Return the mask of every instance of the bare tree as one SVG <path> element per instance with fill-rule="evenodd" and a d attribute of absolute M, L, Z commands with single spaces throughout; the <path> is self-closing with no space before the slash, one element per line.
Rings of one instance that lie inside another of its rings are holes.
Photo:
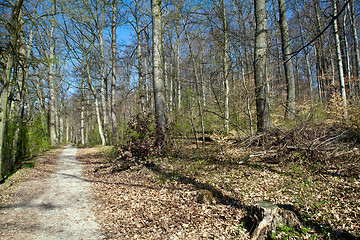
<path fill-rule="evenodd" d="M 97 36 L 99 40 L 99 44 L 100 64 L 100 73 L 101 77 L 100 92 L 100 97 L 103 119 L 103 124 L 105 139 L 106 144 L 107 144 L 109 140 L 108 123 L 108 119 L 107 98 L 107 92 L 108 80 L 106 72 L 106 66 L 104 48 L 104 35 L 103 37 L 105 26 L 105 3 L 103 2 L 101 7 L 101 11 L 99 15 L 96 20 L 98 23 Z"/>
<path fill-rule="evenodd" d="M 333 23 L 335 42 L 336 48 L 336 52 L 338 69 L 340 85 L 340 89 L 344 110 L 344 117 L 347 121 L 348 118 L 347 103 L 346 91 L 345 86 L 344 74 L 342 58 L 341 50 L 340 41 L 338 30 L 338 19 L 336 18 Z M 332 0 L 333 6 L 333 12 L 334 16 L 337 16 L 338 12 L 337 11 L 337 5 L 336 0 Z"/>
<path fill-rule="evenodd" d="M 21 11 L 23 4 L 24 0 L 16 0 L 12 10 L 10 22 L 9 20 L 8 24 L 8 28 L 10 39 L 7 45 L 7 50 L 4 57 L 5 61 L 5 68 L 2 74 L 0 90 L 0 179 L 5 174 L 2 172 L 4 161 L 4 156 L 3 147 L 4 143 L 6 126 L 8 114 L 9 89 L 10 87 L 12 70 L 17 59 L 19 48 L 18 44 L 19 42 L 21 26 L 20 25 L 20 19 Z"/>
<path fill-rule="evenodd" d="M 222 6 L 223 14 L 222 18 L 223 22 L 223 32 L 224 36 L 223 49 L 223 69 L 225 93 L 225 116 L 224 120 L 225 126 L 225 134 L 228 135 L 229 133 L 229 96 L 230 92 L 229 81 L 229 46 L 228 27 L 225 2 L 226 1 L 222 0 Z"/>
<path fill-rule="evenodd" d="M 55 18 L 56 4 L 56 0 L 52 0 L 51 3 L 52 3 L 51 18 L 51 26 L 49 38 L 49 53 L 48 57 L 49 61 L 48 65 L 49 69 L 48 71 L 49 73 L 48 79 L 49 83 L 49 91 L 50 101 L 49 105 L 50 123 L 50 136 L 51 146 L 53 147 L 57 145 L 58 143 L 56 135 L 56 111 L 57 113 L 56 104 L 56 98 L 54 77 L 55 49 L 55 38 L 54 34 L 55 26 Z"/>
<path fill-rule="evenodd" d="M 256 99 L 257 121 L 257 131 L 262 132 L 270 129 L 271 125 L 271 120 L 269 104 L 268 100 L 267 77 L 266 70 L 267 36 L 267 20 L 265 4 L 265 0 L 255 0 L 255 18 L 256 22 L 255 41 L 254 65 L 255 75 L 255 89 Z"/>
<path fill-rule="evenodd" d="M 350 7 L 350 19 L 353 36 L 354 44 L 355 61 L 356 65 L 356 76 L 358 80 L 359 84 L 359 90 L 360 88 L 360 57 L 359 42 L 358 38 L 356 25 L 355 20 L 354 4 L 354 0 L 351 0 L 350 5 L 347 6 Z"/>
<path fill-rule="evenodd" d="M 164 104 L 162 70 L 163 72 L 162 59 L 162 39 L 161 10 L 161 0 L 152 0 L 151 5 L 152 10 L 153 28 L 153 84 L 155 104 L 156 125 L 157 133 L 157 141 L 159 145 L 164 144 L 165 136 L 165 121 Z"/>
<path fill-rule="evenodd" d="M 295 80 L 293 70 L 293 66 L 291 58 L 291 53 L 289 31 L 286 14 L 285 0 L 278 0 L 279 9 L 279 13 L 280 19 L 279 17 L 281 35 L 282 41 L 282 49 L 284 64 L 286 81 L 287 93 L 287 104 L 286 115 L 287 119 L 292 120 L 294 119 L 295 105 Z"/>
<path fill-rule="evenodd" d="M 118 139 L 118 126 L 115 108 L 116 100 L 116 49 L 117 51 L 116 44 L 116 19 L 117 11 L 116 0 L 112 0 L 112 31 L 111 48 L 112 52 L 111 59 L 111 108 L 111 122 L 113 138 L 113 143 L 115 143 Z"/>

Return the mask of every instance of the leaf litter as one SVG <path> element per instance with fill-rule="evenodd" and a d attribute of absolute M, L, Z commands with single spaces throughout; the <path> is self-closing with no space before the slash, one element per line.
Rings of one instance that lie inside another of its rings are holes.
<path fill-rule="evenodd" d="M 306 234 L 301 235 L 301 239 L 342 239 L 360 239 L 360 190 L 358 138 L 355 129 L 347 127 L 312 126 L 296 128 L 289 131 L 280 131 L 269 133 L 241 142 L 218 139 L 207 143 L 205 149 L 197 149 L 193 141 L 177 141 L 173 150 L 165 157 L 150 157 L 137 163 L 129 164 L 126 158 L 101 153 L 101 148 L 84 148 L 79 150 L 79 157 L 86 165 L 86 177 L 93 182 L 92 187 L 98 202 L 95 211 L 108 239 L 249 239 L 249 232 L 244 226 L 245 207 L 264 201 L 269 201 L 275 204 L 290 206 L 301 218 L 305 226 L 309 228 Z M 212 191 L 217 199 L 214 204 L 199 203 L 196 198 L 202 190 Z M 119 155 L 129 155 L 121 150 L 117 150 Z"/>
<path fill-rule="evenodd" d="M 95 172 L 96 166 L 100 161 L 105 161 L 104 156 L 98 154 L 98 149 L 94 148 L 79 150 L 79 158 L 88 163 L 88 167 L 86 173 L 86 177 L 93 182 L 93 189 L 98 203 L 95 210 L 106 235 L 110 239 L 227 239 L 238 234 L 238 228 L 240 219 L 244 216 L 242 210 L 229 206 L 217 204 L 218 205 L 205 205 L 197 203 L 195 199 L 197 191 L 195 187 L 189 184 L 184 184 L 178 181 L 166 179 L 162 179 L 155 173 L 144 166 L 135 170 L 129 170 L 113 173 L 108 167 Z"/>

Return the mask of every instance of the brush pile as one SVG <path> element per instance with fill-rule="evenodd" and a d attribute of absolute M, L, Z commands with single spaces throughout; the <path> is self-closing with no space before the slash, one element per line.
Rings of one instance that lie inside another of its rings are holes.
<path fill-rule="evenodd" d="M 360 129 L 353 125 L 349 126 L 340 125 L 326 126 L 328 125 L 308 126 L 300 125 L 290 130 L 286 131 L 277 128 L 263 134 L 255 136 L 244 141 L 243 144 L 247 147 L 258 150 L 249 156 L 262 158 L 264 162 L 277 164 L 281 162 L 295 162 L 298 164 L 305 164 L 316 172 L 324 173 L 332 175 L 355 177 L 360 174 Z"/>

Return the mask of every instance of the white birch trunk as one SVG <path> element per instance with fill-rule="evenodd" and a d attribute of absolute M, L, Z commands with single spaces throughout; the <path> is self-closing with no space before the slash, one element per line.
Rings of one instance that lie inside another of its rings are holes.
<path fill-rule="evenodd" d="M 84 75 L 81 84 L 81 105 L 80 122 L 80 127 L 81 141 L 81 145 L 85 145 L 85 113 L 84 115 L 85 107 L 85 77 Z"/>
<path fill-rule="evenodd" d="M 104 147 L 106 144 L 106 142 L 104 133 L 102 125 L 101 117 L 100 112 L 100 106 L 99 102 L 97 98 L 96 90 L 93 85 L 92 83 L 89 66 L 87 63 L 86 70 L 87 68 L 88 84 L 90 89 L 93 94 L 94 98 L 96 114 L 97 118 L 98 128 L 102 144 Z"/>
<path fill-rule="evenodd" d="M 93 85 L 92 82 L 92 80 L 90 72 L 90 67 L 88 62 L 87 59 L 86 53 L 84 52 L 84 62 L 83 64 L 85 69 L 85 72 L 87 80 L 90 90 L 92 93 L 94 97 L 95 104 L 95 108 L 97 119 L 99 133 L 103 147 L 104 146 L 106 145 L 106 142 L 103 130 L 100 112 L 100 108 L 99 103 L 97 97 L 96 90 Z M 83 47 L 84 51 L 85 51 L 86 47 L 85 46 L 85 42 L 83 39 Z"/>
<path fill-rule="evenodd" d="M 344 34 L 345 52 L 346 67 L 348 82 L 349 91 L 350 95 L 350 103 L 352 103 L 354 99 L 354 93 L 355 95 L 354 89 L 354 85 L 351 73 L 351 72 L 350 53 L 348 39 L 346 34 Z M 347 16 L 345 13 L 343 20 L 343 28 L 345 32 L 346 30 L 346 22 Z"/>
<path fill-rule="evenodd" d="M 336 18 L 333 24 L 334 24 L 334 32 L 336 48 L 336 52 L 338 69 L 339 73 L 340 89 L 344 110 L 344 120 L 348 120 L 347 102 L 345 84 L 343 66 L 341 51 L 339 34 L 338 31 L 338 21 Z M 333 13 L 335 17 L 337 14 L 337 9 L 336 0 L 333 0 Z"/>
<path fill-rule="evenodd" d="M 105 16 L 103 15 L 102 21 L 98 35 L 99 41 L 100 52 L 101 64 L 101 79 L 100 94 L 101 106 L 103 118 L 103 124 L 105 140 L 105 144 L 107 144 L 108 140 L 108 121 L 107 100 L 107 81 L 105 63 L 104 49 L 103 42 L 103 33 L 105 22 Z"/>

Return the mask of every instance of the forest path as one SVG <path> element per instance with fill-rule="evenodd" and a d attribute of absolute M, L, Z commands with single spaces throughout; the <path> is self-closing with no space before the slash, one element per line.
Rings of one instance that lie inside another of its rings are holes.
<path fill-rule="evenodd" d="M 76 159 L 77 149 L 67 146 L 63 151 L 58 160 L 57 170 L 48 178 L 24 183 L 20 188 L 24 191 L 18 202 L 1 208 L 0 223 L 0 239 L 34 239 L 38 240 L 79 239 L 102 239 L 99 229 L 99 225 L 95 221 L 95 216 L 91 209 L 94 203 L 90 190 L 90 183 L 85 180 L 82 176 L 83 165 Z"/>

